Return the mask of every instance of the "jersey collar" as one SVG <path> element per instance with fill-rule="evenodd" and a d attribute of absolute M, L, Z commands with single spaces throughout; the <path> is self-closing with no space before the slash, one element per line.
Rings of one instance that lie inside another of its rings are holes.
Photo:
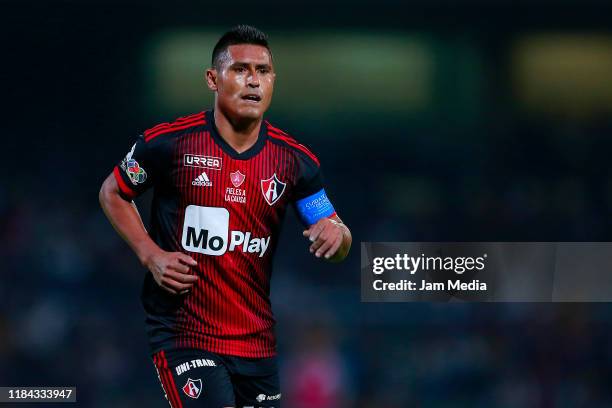
<path fill-rule="evenodd" d="M 267 137 L 267 124 L 263 120 L 261 124 L 258 138 L 254 145 L 242 153 L 237 152 L 236 150 L 227 143 L 219 133 L 214 120 L 214 110 L 205 111 L 206 122 L 210 123 L 211 135 L 216 144 L 227 154 L 234 159 L 245 160 L 252 158 L 264 148 Z"/>

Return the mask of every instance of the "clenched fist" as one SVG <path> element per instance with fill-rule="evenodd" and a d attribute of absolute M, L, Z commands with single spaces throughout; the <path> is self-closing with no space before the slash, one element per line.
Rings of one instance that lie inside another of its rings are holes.
<path fill-rule="evenodd" d="M 317 223 L 312 225 L 302 233 L 305 237 L 309 238 L 312 243 L 310 247 L 310 252 L 315 254 L 316 257 L 323 257 L 331 261 L 342 261 L 348 254 L 352 240 L 349 229 L 344 225 L 338 217 L 333 218 L 326 218 L 320 219 Z"/>

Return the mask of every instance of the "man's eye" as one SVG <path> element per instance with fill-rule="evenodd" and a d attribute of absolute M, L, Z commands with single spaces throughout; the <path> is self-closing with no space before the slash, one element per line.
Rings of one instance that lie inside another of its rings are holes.
<path fill-rule="evenodd" d="M 243 67 L 236 67 L 233 69 L 237 72 L 241 73 L 246 71 L 247 70 Z"/>
<path fill-rule="evenodd" d="M 260 71 L 258 72 L 265 74 L 269 73 L 271 71 L 267 68 L 261 68 L 257 70 Z"/>

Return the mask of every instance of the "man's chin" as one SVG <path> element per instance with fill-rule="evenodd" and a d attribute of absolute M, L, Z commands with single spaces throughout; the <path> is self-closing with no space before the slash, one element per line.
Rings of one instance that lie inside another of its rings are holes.
<path fill-rule="evenodd" d="M 240 119 L 258 119 L 262 117 L 265 110 L 261 107 L 257 107 L 253 106 L 255 107 L 242 107 L 238 109 L 235 111 L 237 115 Z"/>

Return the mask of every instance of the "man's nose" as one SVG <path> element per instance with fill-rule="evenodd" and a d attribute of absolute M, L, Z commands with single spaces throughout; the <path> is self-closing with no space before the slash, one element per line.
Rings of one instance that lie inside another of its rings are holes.
<path fill-rule="evenodd" d="M 252 70 L 254 71 L 251 71 L 247 78 L 247 85 L 251 87 L 259 87 L 260 83 L 259 84 L 259 79 L 258 74 L 256 70 Z"/>

